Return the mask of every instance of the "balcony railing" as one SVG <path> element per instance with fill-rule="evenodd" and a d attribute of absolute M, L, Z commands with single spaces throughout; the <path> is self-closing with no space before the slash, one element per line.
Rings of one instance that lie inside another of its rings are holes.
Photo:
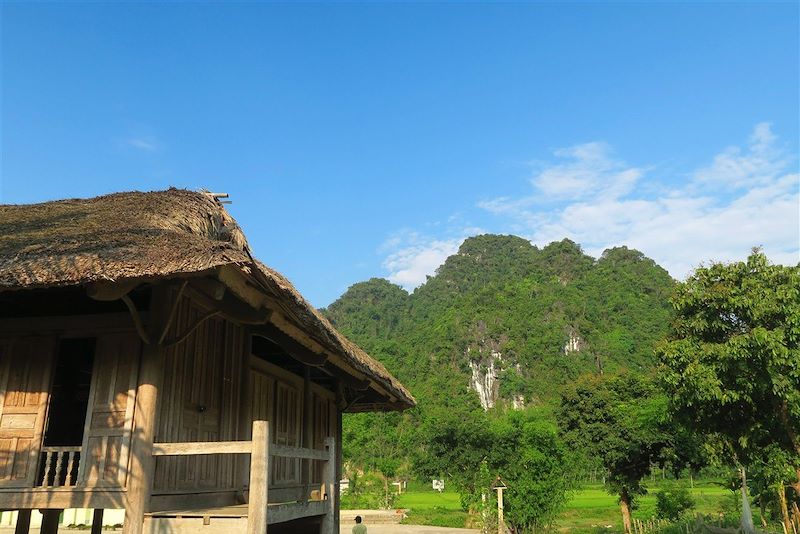
<path fill-rule="evenodd" d="M 40 455 L 40 466 L 38 476 L 36 482 L 36 486 L 41 487 L 67 487 L 76 485 L 79 467 L 81 446 L 59 446 L 57 447 L 42 447 Z"/>
<path fill-rule="evenodd" d="M 270 444 L 268 422 L 256 420 L 252 424 L 252 437 L 250 441 L 155 443 L 153 449 L 153 456 L 171 456 L 221 454 L 250 454 L 250 471 L 248 491 L 248 505 L 247 534 L 260 534 L 266 531 L 267 523 L 271 522 L 268 517 L 268 478 L 270 457 L 284 457 L 324 461 L 322 486 L 319 497 L 324 503 L 324 514 L 321 527 L 321 533 L 334 534 L 335 494 L 335 465 L 336 455 L 334 438 L 326 438 L 325 450 L 319 450 Z M 299 518 L 303 515 L 291 516 L 287 512 L 285 520 Z M 308 503 L 295 503 L 298 510 Z"/>

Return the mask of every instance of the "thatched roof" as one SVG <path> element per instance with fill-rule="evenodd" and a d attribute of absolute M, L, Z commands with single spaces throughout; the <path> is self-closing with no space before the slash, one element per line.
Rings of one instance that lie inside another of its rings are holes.
<path fill-rule="evenodd" d="M 234 266 L 256 281 L 261 290 L 277 300 L 309 337 L 381 386 L 397 398 L 400 405 L 413 406 L 415 401 L 409 392 L 378 362 L 335 330 L 327 320 L 303 298 L 286 278 L 253 258 L 243 233 L 219 201 L 207 194 L 175 189 L 145 193 L 135 192 L 120 193 L 88 199 L 71 199 L 28 205 L 0 205 L 0 291 L 72 286 L 101 281 L 120 281 L 128 279 L 154 280 L 210 272 L 219 267 Z"/>

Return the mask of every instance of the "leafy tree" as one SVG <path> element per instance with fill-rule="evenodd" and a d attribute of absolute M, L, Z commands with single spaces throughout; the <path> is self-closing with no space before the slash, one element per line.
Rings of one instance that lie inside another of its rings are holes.
<path fill-rule="evenodd" d="M 554 426 L 542 419 L 536 410 L 516 411 L 490 416 L 480 411 L 467 418 L 462 416 L 437 418 L 434 427 L 426 430 L 427 445 L 415 459 L 416 468 L 421 475 L 433 478 L 445 477 L 461 491 L 463 508 L 478 514 L 484 522 L 492 515 L 485 503 L 494 499 L 491 484 L 499 475 L 508 486 L 505 496 L 505 522 L 516 532 L 529 532 L 548 525 L 562 508 L 573 485 L 573 454 L 560 439 Z"/>
<path fill-rule="evenodd" d="M 794 457 L 793 465 L 800 465 L 800 380 L 800 267 L 773 266 L 762 252 L 755 249 L 746 261 L 727 264 L 715 263 L 698 269 L 677 290 L 673 303 L 677 314 L 671 337 L 657 348 L 664 383 L 671 400 L 671 411 L 691 428 L 717 436 L 736 464 L 747 464 L 766 447 L 777 446 Z M 795 482 L 796 491 L 800 495 L 800 482 Z"/>
<path fill-rule="evenodd" d="M 576 464 L 573 453 L 560 439 L 554 426 L 538 418 L 533 411 L 508 413 L 507 417 L 496 420 L 492 428 L 493 444 L 489 461 L 490 468 L 500 476 L 507 486 L 505 502 L 505 522 L 517 532 L 533 532 L 550 525 L 566 503 L 574 484 L 573 470 Z"/>
<path fill-rule="evenodd" d="M 763 526 L 767 515 L 767 510 L 771 510 L 773 516 L 782 520 L 788 532 L 792 531 L 791 521 L 787 501 L 786 481 L 794 477 L 796 457 L 775 444 L 772 444 L 751 455 L 747 473 L 749 490 L 751 494 L 760 507 Z"/>
<path fill-rule="evenodd" d="M 618 495 L 625 532 L 631 532 L 631 513 L 635 497 L 647 492 L 641 482 L 670 440 L 670 436 L 665 426 L 666 401 L 651 381 L 644 377 L 630 374 L 613 375 L 585 375 L 562 393 L 558 419 L 567 442 L 576 450 L 582 450 L 584 454 L 598 457 L 609 474 L 606 480 L 607 490 Z"/>

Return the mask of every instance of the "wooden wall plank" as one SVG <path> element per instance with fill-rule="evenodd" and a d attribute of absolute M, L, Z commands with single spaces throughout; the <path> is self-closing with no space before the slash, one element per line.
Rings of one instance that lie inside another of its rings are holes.
<path fill-rule="evenodd" d="M 48 337 L 24 337 L 4 341 L 2 345 L 4 353 L 0 363 L 0 397 L 3 401 L 0 405 L 0 487 L 17 487 L 32 486 L 37 473 L 38 461 L 46 415 L 50 386 L 50 379 L 55 350 L 55 338 Z"/>

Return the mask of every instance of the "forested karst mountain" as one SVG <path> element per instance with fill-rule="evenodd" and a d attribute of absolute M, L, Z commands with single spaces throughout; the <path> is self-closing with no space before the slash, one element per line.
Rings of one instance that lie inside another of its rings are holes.
<path fill-rule="evenodd" d="M 578 245 L 566 239 L 539 249 L 526 240 L 515 236 L 483 235 L 467 239 L 456 254 L 448 258 L 433 277 L 411 294 L 383 279 L 374 279 L 354 285 L 324 312 L 337 328 L 381 361 L 416 394 L 423 412 L 427 406 L 468 405 L 479 402 L 485 410 L 498 404 L 513 405 L 545 403 L 554 398 L 560 386 L 585 372 L 613 371 L 623 367 L 642 372 L 653 366 L 652 345 L 666 333 L 671 313 L 668 300 L 674 283 L 666 271 L 639 252 L 623 247 L 606 250 L 598 260 L 583 253 Z"/>

